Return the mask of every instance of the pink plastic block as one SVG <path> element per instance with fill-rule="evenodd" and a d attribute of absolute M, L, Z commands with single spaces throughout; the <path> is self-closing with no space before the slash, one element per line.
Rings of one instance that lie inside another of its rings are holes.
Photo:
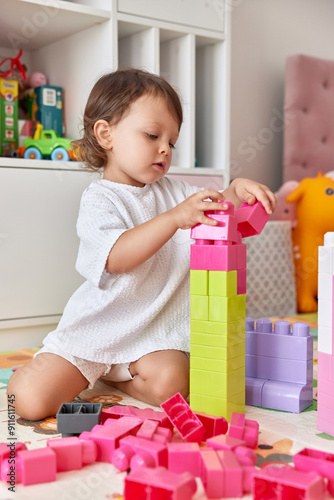
<path fill-rule="evenodd" d="M 117 419 L 121 417 L 128 416 L 133 416 L 141 418 L 143 420 L 148 419 L 153 420 L 159 422 L 160 427 L 165 427 L 173 430 L 173 427 L 168 418 L 164 412 L 155 410 L 148 408 L 142 409 L 134 407 L 130 405 L 124 406 L 119 405 L 115 405 L 115 406 L 102 410 L 102 423 L 109 419 Z"/>
<path fill-rule="evenodd" d="M 219 459 L 222 465 L 224 474 L 223 484 L 224 486 L 223 496 L 228 498 L 233 497 L 241 497 L 243 494 L 243 477 L 242 468 L 240 465 L 233 452 L 229 450 L 218 450 L 217 453 Z"/>
<path fill-rule="evenodd" d="M 56 480 L 56 456 L 53 450 L 47 447 L 35 449 L 17 451 L 15 462 L 15 466 L 11 465 L 8 461 L 3 462 L 1 473 L 1 478 L 4 482 L 10 479 L 11 467 L 15 467 L 15 484 L 22 483 L 24 486 L 54 481 Z"/>
<path fill-rule="evenodd" d="M 247 248 L 246 244 L 238 244 L 237 246 L 236 244 L 237 258 L 237 269 L 240 270 L 245 270 L 247 267 L 247 258 L 246 251 L 247 253 Z"/>
<path fill-rule="evenodd" d="M 204 426 L 205 430 L 205 435 L 204 433 L 203 440 L 211 437 L 222 434 L 226 434 L 228 429 L 228 424 L 227 420 L 223 417 L 215 416 L 207 414 L 203 412 L 195 412 L 196 416 L 197 416 Z"/>
<path fill-rule="evenodd" d="M 303 450 L 298 453 L 294 455 L 293 459 L 296 469 L 307 472 L 312 471 L 319 473 L 323 477 L 328 478 L 328 483 L 327 485 L 329 493 L 334 497 L 334 453 L 330 453 L 312 449 L 308 448 L 304 448 Z"/>
<path fill-rule="evenodd" d="M 234 210 L 232 206 L 232 211 L 221 211 L 220 213 L 216 213 L 212 214 L 206 213 L 206 216 L 217 221 L 217 225 L 213 226 L 206 224 L 198 224 L 191 229 L 191 238 L 197 240 L 216 240 L 227 241 L 237 243 L 238 239 L 237 230 L 237 219 L 233 215 Z"/>
<path fill-rule="evenodd" d="M 257 447 L 258 442 L 259 428 L 259 423 L 253 420 L 245 419 L 245 415 L 233 412 L 232 411 L 229 428 L 228 435 L 245 441 L 247 446 L 254 449 Z"/>
<path fill-rule="evenodd" d="M 11 460 L 11 459 L 15 459 L 16 455 L 17 452 L 21 450 L 26 450 L 27 448 L 25 444 L 21 442 L 8 442 L 6 443 L 0 443 L 0 478 L 1 476 L 1 470 L 2 462 L 8 459 Z"/>
<path fill-rule="evenodd" d="M 197 487 L 195 479 L 190 473 L 176 474 L 167 470 L 161 466 L 154 469 L 146 468 L 130 472 L 125 479 L 124 500 L 191 500 L 196 491 Z"/>
<path fill-rule="evenodd" d="M 251 206 L 245 203 L 241 207 L 235 211 L 235 215 L 237 219 L 238 223 L 238 231 L 241 233 L 242 237 L 246 237 L 254 235 L 260 234 L 268 220 L 269 216 L 266 212 L 263 206 L 260 202 L 256 202 L 255 204 Z"/>
<path fill-rule="evenodd" d="M 191 252 L 190 261 L 190 268 L 194 270 L 207 270 L 224 271 L 237 270 L 237 257 L 235 249 L 236 245 L 192 244 L 190 248 Z"/>
<path fill-rule="evenodd" d="M 303 472 L 292 468 L 288 466 L 278 467 L 272 466 L 268 466 L 263 469 L 254 473 L 252 487 L 253 500 L 291 499 L 320 500 L 324 499 L 325 491 L 325 484 L 323 478 L 315 472 Z"/>
<path fill-rule="evenodd" d="M 72 470 L 80 470 L 83 466 L 95 462 L 97 455 L 97 446 L 95 442 L 91 440 L 86 440 L 80 439 L 76 436 L 68 437 L 56 439 L 51 439 L 47 441 L 47 446 L 55 452 L 57 464 L 57 472 Z"/>
<path fill-rule="evenodd" d="M 165 444 L 171 441 L 173 436 L 172 430 L 168 428 L 164 428 L 159 426 L 159 422 L 147 419 L 146 419 L 141 426 L 138 431 L 136 435 L 138 437 L 158 442 Z"/>
<path fill-rule="evenodd" d="M 237 272 L 237 294 L 246 294 L 247 284 L 247 273 L 246 269 L 238 269 Z"/>
<path fill-rule="evenodd" d="M 168 456 L 168 469 L 173 472 L 180 473 L 185 472 L 189 472 L 195 476 L 200 476 L 201 472 L 201 465 L 200 448 L 198 443 L 176 442 L 172 442 L 167 444 Z"/>
<path fill-rule="evenodd" d="M 242 440 L 228 435 L 218 435 L 220 436 L 215 436 L 211 438 L 206 441 L 207 445 L 212 448 L 218 450 L 220 449 L 225 450 L 231 450 L 233 451 L 236 447 L 241 446 L 246 446 L 246 442 Z"/>
<path fill-rule="evenodd" d="M 334 355 L 329 354 L 321 352 L 318 352 L 318 377 L 321 379 L 327 380 L 333 382 L 334 382 Z"/>
<path fill-rule="evenodd" d="M 197 442 L 201 441 L 205 433 L 205 429 L 202 423 L 179 392 L 172 397 L 161 405 L 162 408 L 171 422 L 185 441 L 190 441 Z"/>
<path fill-rule="evenodd" d="M 318 413 L 317 420 L 317 429 L 332 436 L 334 436 L 334 423 L 332 418 L 332 416 L 330 420 L 326 418 L 320 417 Z"/>
<path fill-rule="evenodd" d="M 206 494 L 208 498 L 220 498 L 224 497 L 224 485 L 223 476 L 224 478 L 223 468 L 220 460 L 216 452 L 209 448 L 201 449 L 200 454 L 202 461 L 202 467 L 201 478 Z"/>
<path fill-rule="evenodd" d="M 115 467 L 122 471 L 129 469 L 134 470 L 143 467 L 151 467 L 162 466 L 167 467 L 168 463 L 168 456 L 167 447 L 163 444 L 136 437 L 137 436 L 127 436 L 120 440 L 120 446 L 113 453 L 112 458 L 112 462 Z"/>
<path fill-rule="evenodd" d="M 119 445 L 121 439 L 130 434 L 136 434 L 139 428 L 142 423 L 142 419 L 132 416 L 134 417 L 125 417 L 115 420 L 108 420 L 102 425 L 97 425 L 89 432 L 86 431 L 80 434 L 79 439 L 89 439 L 95 442 L 97 446 L 97 456 L 96 461 L 107 462 L 111 463 L 113 452 Z"/>
<path fill-rule="evenodd" d="M 255 466 L 257 461 L 256 452 L 252 449 L 248 448 L 244 446 L 237 446 L 237 447 L 233 449 L 233 451 L 240 465 L 245 466 Z"/>

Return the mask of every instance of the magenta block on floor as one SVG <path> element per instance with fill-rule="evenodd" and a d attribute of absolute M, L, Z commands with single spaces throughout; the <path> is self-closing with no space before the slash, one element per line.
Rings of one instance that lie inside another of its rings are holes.
<path fill-rule="evenodd" d="M 137 499 L 144 500 L 191 500 L 196 491 L 197 487 L 195 479 L 190 473 L 176 474 L 167 470 L 161 466 L 154 469 L 148 468 L 144 468 L 131 472 L 125 477 L 124 500 L 133 500 Z"/>
<path fill-rule="evenodd" d="M 327 478 L 328 482 L 327 484 L 327 488 L 329 492 L 333 497 L 334 493 L 334 453 L 325 452 L 308 448 L 304 448 L 303 450 L 298 453 L 294 455 L 293 459 L 294 463 L 296 469 L 307 472 L 312 471 L 319 473 L 323 477 Z"/>
<path fill-rule="evenodd" d="M 23 450 L 18 451 L 15 460 L 15 483 L 17 484 L 21 483 L 25 486 L 30 485 L 54 481 L 56 480 L 56 472 L 57 468 L 56 461 L 56 456 L 53 450 L 47 447 L 35 449 Z M 2 464 L 1 473 L 1 478 L 3 481 L 7 481 L 10 471 L 11 466 L 7 460 Z"/>
<path fill-rule="evenodd" d="M 312 359 L 305 361 L 286 359 L 276 357 L 249 355 L 246 350 L 245 364 L 247 377 L 273 380 L 282 382 L 286 382 L 295 384 L 307 384 L 313 382 L 313 361 Z"/>
<path fill-rule="evenodd" d="M 205 429 L 202 423 L 179 392 L 176 394 L 160 405 L 169 419 L 180 435 L 185 441 L 190 441 L 197 442 L 201 441 L 205 433 Z"/>
<path fill-rule="evenodd" d="M 204 412 L 195 412 L 196 416 L 197 416 L 204 426 L 205 430 L 205 435 L 204 433 L 203 440 L 211 437 L 222 434 L 226 434 L 228 427 L 228 422 L 224 417 L 220 417 L 207 414 Z"/>
<path fill-rule="evenodd" d="M 259 431 L 259 423 L 253 420 L 246 419 L 244 414 L 232 412 L 229 426 L 228 435 L 235 438 L 245 441 L 248 447 L 253 449 L 257 447 Z"/>
<path fill-rule="evenodd" d="M 214 449 L 207 448 L 203 448 L 200 452 L 202 462 L 201 471 L 201 478 L 207 497 L 215 499 L 222 498 L 224 497 L 223 469 L 221 463 L 217 454 Z"/>
<path fill-rule="evenodd" d="M 323 478 L 315 472 L 303 472 L 292 468 L 288 466 L 279 467 L 273 466 L 268 466 L 263 469 L 254 473 L 252 483 L 252 492 L 254 500 L 274 500 L 291 499 L 320 500 L 324 499 L 325 493 L 325 484 Z"/>
<path fill-rule="evenodd" d="M 0 443 L 0 479 L 1 477 L 1 469 L 2 463 L 10 457 L 12 457 L 15 453 L 15 457 L 18 451 L 27 449 L 26 445 L 22 442 L 16 442 L 12 445 L 9 441 L 5 443 Z"/>
<path fill-rule="evenodd" d="M 260 202 L 256 202 L 255 204 L 251 206 L 245 203 L 241 207 L 235 211 L 235 215 L 237 219 L 238 223 L 238 231 L 241 233 L 242 237 L 247 237 L 255 235 L 260 234 L 268 220 L 269 216 L 266 212 L 263 206 Z"/>
<path fill-rule="evenodd" d="M 222 466 L 223 470 L 223 474 L 224 497 L 229 498 L 237 498 L 242 497 L 243 493 L 243 470 L 233 452 L 229 450 L 218 450 L 217 454 Z"/>
<path fill-rule="evenodd" d="M 143 409 L 134 407 L 130 405 L 122 406 L 124 405 L 115 405 L 102 411 L 102 423 L 109 419 L 117 419 L 126 416 L 132 416 L 143 419 L 143 420 L 148 419 L 152 420 L 157 421 L 161 427 L 165 427 L 173 430 L 173 427 L 168 418 L 163 412 L 155 410 L 148 408 Z"/>
<path fill-rule="evenodd" d="M 92 440 L 80 440 L 77 436 L 69 437 L 55 439 L 49 439 L 47 442 L 47 446 L 53 450 L 56 456 L 57 466 L 57 472 L 72 470 L 80 470 L 83 466 L 95 462 L 97 455 L 97 446 Z"/>
<path fill-rule="evenodd" d="M 215 436 L 211 438 L 206 441 L 208 447 L 210 447 L 216 450 L 232 450 L 232 451 L 239 446 L 246 446 L 246 442 L 243 440 L 227 435 L 218 435 L 220 436 Z"/>
<path fill-rule="evenodd" d="M 292 328 L 292 333 L 290 333 L 290 323 L 286 321 L 276 321 L 274 325 L 274 331 L 272 331 L 272 322 L 269 320 L 258 320 L 256 324 L 256 331 L 254 328 L 254 320 L 251 318 L 246 318 L 246 353 L 252 355 L 275 357 L 284 359 L 299 360 L 313 360 L 313 338 L 309 333 L 309 326 L 305 323 L 295 323 Z"/>
<path fill-rule="evenodd" d="M 120 440 L 127 435 L 136 434 L 142 423 L 142 419 L 135 417 L 123 417 L 116 420 L 108 420 L 102 425 L 96 425 L 90 432 L 86 431 L 80 434 L 79 439 L 91 439 L 97 444 L 97 461 L 106 462 L 111 463 L 113 452 L 119 445 Z"/>
<path fill-rule="evenodd" d="M 187 472 L 187 471 L 194 475 L 199 477 L 201 473 L 201 466 L 200 447 L 198 443 L 176 442 L 172 442 L 167 444 L 168 456 L 168 468 L 170 471 L 178 473 Z"/>
<path fill-rule="evenodd" d="M 115 467 L 122 471 L 125 471 L 130 468 L 135 469 L 143 467 L 151 467 L 162 466 L 167 467 L 168 463 L 168 454 L 166 445 L 145 439 L 130 435 L 120 440 L 118 448 L 113 453 L 112 458 L 112 462 Z"/>

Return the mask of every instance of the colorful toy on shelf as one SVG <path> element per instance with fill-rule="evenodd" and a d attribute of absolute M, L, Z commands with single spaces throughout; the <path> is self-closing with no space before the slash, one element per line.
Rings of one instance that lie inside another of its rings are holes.
<path fill-rule="evenodd" d="M 72 141 L 69 139 L 61 137 L 53 130 L 44 130 L 42 125 L 38 123 L 33 138 L 25 139 L 23 147 L 19 148 L 19 155 L 27 159 L 38 159 L 49 158 L 55 161 L 62 161 L 75 160 L 74 152 L 71 145 Z"/>
<path fill-rule="evenodd" d="M 85 431 L 90 431 L 93 427 L 101 422 L 102 403 L 63 403 L 59 409 L 56 416 L 57 420 L 57 431 L 62 434 L 63 437 L 68 436 L 76 436 Z"/>
<path fill-rule="evenodd" d="M 297 307 L 299 312 L 317 312 L 317 291 L 318 267 L 317 258 L 318 246 L 322 244 L 325 233 L 330 231 L 334 231 L 334 180 L 330 177 L 319 172 L 318 176 L 314 178 L 306 178 L 301 181 L 298 186 L 286 199 L 289 202 L 296 203 L 297 225 L 292 233 L 294 252 L 297 300 Z"/>
<path fill-rule="evenodd" d="M 54 130 L 61 138 L 63 135 L 63 89 L 59 87 L 47 85 L 43 85 L 37 86 L 38 80 L 42 82 L 44 75 L 42 74 L 36 74 L 31 76 L 31 83 L 33 87 L 21 92 L 20 97 L 20 104 L 22 111 L 24 114 L 23 118 L 33 121 L 35 127 L 38 122 L 42 124 L 45 130 Z"/>
<path fill-rule="evenodd" d="M 16 156 L 18 145 L 18 85 L 17 81 L 6 80 L 0 78 L 0 156 L 5 156 L 7 157 Z"/>
<path fill-rule="evenodd" d="M 299 322 L 292 325 L 292 331 L 289 321 L 276 321 L 273 332 L 272 323 L 269 319 L 259 319 L 256 323 L 256 328 L 254 328 L 254 320 L 246 317 L 246 404 L 279 410 L 299 413 L 313 404 L 313 338 L 309 333 L 309 324 Z"/>
<path fill-rule="evenodd" d="M 218 221 L 216 226 L 201 224 L 194 226 L 191 231 L 191 238 L 196 239 L 195 244 L 191 245 L 190 281 L 191 309 L 190 370 L 190 406 L 195 411 L 203 411 L 218 416 L 222 415 L 229 421 L 232 412 L 244 413 L 245 407 L 245 325 L 246 303 L 246 245 L 241 243 L 241 238 L 260 234 L 269 217 L 261 203 L 256 203 L 251 206 L 244 204 L 238 209 L 234 210 L 233 204 L 223 201 L 229 208 L 215 213 L 208 212 L 207 216 Z"/>
<path fill-rule="evenodd" d="M 334 436 L 334 422 L 333 418 L 334 408 L 334 233 L 325 233 L 324 242 L 324 246 L 319 246 L 318 287 L 318 384 L 317 391 L 318 395 L 317 422 L 318 429 L 330 435 Z"/>
<path fill-rule="evenodd" d="M 286 200 L 287 196 L 291 194 L 298 186 L 300 182 L 291 180 L 286 182 L 274 193 L 276 197 L 277 203 L 275 211 L 270 217 L 270 221 L 285 221 L 289 220 L 291 223 L 291 227 L 295 228 L 297 223 L 296 208 L 296 203 L 288 203 Z"/>

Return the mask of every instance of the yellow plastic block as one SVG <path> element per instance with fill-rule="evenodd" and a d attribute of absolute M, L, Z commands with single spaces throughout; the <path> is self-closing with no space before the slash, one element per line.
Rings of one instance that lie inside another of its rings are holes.
<path fill-rule="evenodd" d="M 245 367 L 245 356 L 243 355 L 228 359 L 221 360 L 219 359 L 209 359 L 202 357 L 191 355 L 190 360 L 190 369 L 208 370 L 213 371 L 227 373 L 231 371 L 236 370 L 240 368 Z"/>
<path fill-rule="evenodd" d="M 239 332 L 245 329 L 245 320 L 239 320 L 227 322 L 199 321 L 201 320 L 191 320 L 191 331 L 193 332 L 215 334 L 231 334 Z"/>
<path fill-rule="evenodd" d="M 208 320 L 209 312 L 209 303 L 208 301 L 209 297 L 207 296 L 195 295 L 191 295 L 190 298 L 190 315 L 191 319 L 200 320 Z"/>
<path fill-rule="evenodd" d="M 231 418 L 231 413 L 234 412 L 245 414 L 245 390 L 228 399 L 211 397 L 192 393 L 190 395 L 190 405 L 191 409 L 195 412 L 199 412 L 203 411 L 214 416 L 224 416 L 227 420 L 229 422 Z"/>
<path fill-rule="evenodd" d="M 191 342 L 190 351 L 191 356 L 197 356 L 209 359 L 227 360 L 239 356 L 245 356 L 245 342 L 241 342 L 233 346 L 227 348 L 214 346 L 210 346 L 196 345 Z M 207 368 L 211 371 L 213 369 Z"/>
<path fill-rule="evenodd" d="M 225 297 L 233 296 L 237 294 L 237 273 L 236 269 L 231 271 L 209 271 L 209 295 Z"/>
<path fill-rule="evenodd" d="M 197 332 L 191 332 L 190 337 L 190 345 L 207 346 L 227 348 L 230 348 L 245 341 L 245 329 L 243 331 L 225 335 L 210 334 Z"/>
<path fill-rule="evenodd" d="M 208 274 L 209 272 L 205 270 L 190 270 L 190 294 L 193 295 L 208 295 Z"/>
<path fill-rule="evenodd" d="M 234 321 L 238 319 L 238 302 L 237 295 L 229 297 L 225 297 L 209 296 L 209 321 L 226 322 Z"/>
<path fill-rule="evenodd" d="M 245 320 L 246 316 L 246 294 L 239 294 L 237 297 L 237 306 L 238 310 L 237 315 L 238 319 L 240 319 Z"/>
<path fill-rule="evenodd" d="M 206 370 L 190 369 L 190 394 L 203 394 L 217 398 L 228 399 L 232 396 L 246 390 L 245 389 L 245 367 L 240 368 L 226 373 L 215 372 Z"/>

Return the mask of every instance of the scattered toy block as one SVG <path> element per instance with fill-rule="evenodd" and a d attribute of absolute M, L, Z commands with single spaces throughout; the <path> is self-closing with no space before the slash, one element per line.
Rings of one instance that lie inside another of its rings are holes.
<path fill-rule="evenodd" d="M 59 409 L 56 416 L 57 420 L 57 431 L 62 434 L 63 437 L 70 436 L 78 436 L 81 432 L 90 431 L 93 427 L 101 422 L 102 403 L 63 403 Z"/>
<path fill-rule="evenodd" d="M 232 413 L 230 422 L 229 426 L 228 435 L 245 441 L 247 446 L 254 449 L 257 447 L 259 431 L 259 423 L 253 420 L 246 419 L 244 414 Z"/>
<path fill-rule="evenodd" d="M 162 408 L 173 425 L 177 430 L 182 438 L 186 441 L 198 442 L 202 440 L 205 431 L 204 426 L 185 400 L 180 393 L 176 393 L 173 397 L 161 404 L 161 408 Z"/>
<path fill-rule="evenodd" d="M 57 472 L 72 470 L 80 470 L 83 466 L 95 462 L 97 455 L 97 447 L 96 443 L 90 440 L 80 440 L 77 436 L 69 437 L 55 439 L 49 439 L 47 442 L 47 446 L 54 451 L 56 456 Z"/>
<path fill-rule="evenodd" d="M 178 442 L 172 442 L 167 444 L 168 456 L 168 469 L 173 472 L 180 473 L 185 472 L 189 472 L 195 476 L 201 476 L 201 466 L 200 447 L 198 443 Z"/>
<path fill-rule="evenodd" d="M 102 411 L 102 423 L 109 419 L 117 419 L 126 416 L 133 416 L 139 418 L 143 420 L 147 419 L 157 421 L 161 427 L 169 428 L 169 429 L 173 430 L 173 426 L 168 418 L 163 411 L 159 411 L 148 408 L 143 409 L 134 407 L 130 405 L 125 406 L 121 405 L 115 405 Z"/>
<path fill-rule="evenodd" d="M 15 466 L 11 465 L 6 461 L 2 464 L 1 473 L 1 479 L 6 482 L 10 476 L 12 470 L 11 467 L 14 467 L 15 471 L 15 484 L 21 483 L 25 486 L 30 485 L 54 481 L 56 480 L 56 474 L 57 468 L 56 459 L 56 455 L 51 448 L 45 447 L 46 448 L 29 449 L 18 451 L 15 461 Z"/>
<path fill-rule="evenodd" d="M 308 448 L 305 448 L 298 453 L 294 455 L 293 460 L 296 469 L 307 472 L 313 471 L 319 474 L 328 480 L 327 487 L 330 495 L 334 496 L 334 453 L 325 452 Z"/>
<path fill-rule="evenodd" d="M 168 454 L 166 445 L 145 439 L 140 438 L 136 436 L 129 435 L 121 439 L 119 443 L 119 447 L 115 449 L 112 455 L 112 464 L 121 471 L 125 471 L 129 469 L 133 470 L 144 467 L 153 467 L 162 466 L 167 467 L 168 463 Z"/>

